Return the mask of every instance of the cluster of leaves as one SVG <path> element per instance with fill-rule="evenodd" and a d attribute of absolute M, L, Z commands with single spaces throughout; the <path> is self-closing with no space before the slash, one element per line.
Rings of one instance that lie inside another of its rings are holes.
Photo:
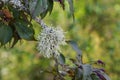
<path fill-rule="evenodd" d="M 41 17 L 42 20 L 47 14 L 47 13 L 51 13 L 53 9 L 54 3 L 54 1 L 55 1 L 59 2 L 63 9 L 65 8 L 64 0 L 25 0 L 21 0 L 21 5 L 23 5 L 22 8 L 18 6 L 16 7 L 12 4 L 8 2 L 11 0 L 7 0 L 9 1 L 7 2 L 0 1 L 0 26 L 1 24 L 0 29 L 0 45 L 2 46 L 8 43 L 8 42 L 12 44 L 11 48 L 12 47 L 18 42 L 18 41 L 22 39 L 29 40 L 35 40 L 34 35 L 34 31 L 33 26 L 31 21 L 37 17 Z M 73 15 L 73 7 L 72 3 L 73 4 L 72 0 L 68 0 L 68 1 L 70 5 L 70 10 Z"/>
<path fill-rule="evenodd" d="M 63 9 L 65 8 L 65 3 L 64 5 L 65 0 L 25 0 L 21 0 L 23 7 L 24 8 L 14 7 L 14 5 L 10 4 L 9 1 L 5 3 L 1 1 L 0 2 L 0 45 L 2 46 L 8 43 L 8 42 L 12 44 L 12 48 L 18 41 L 22 39 L 29 40 L 34 40 L 35 42 L 34 33 L 35 33 L 31 21 L 37 17 L 41 17 L 42 20 L 47 14 L 47 13 L 51 13 L 53 9 L 54 3 L 54 1 L 55 1 L 59 2 Z M 72 61 L 74 65 L 74 66 L 67 65 L 65 64 L 65 60 L 66 58 L 61 54 L 58 61 L 57 59 L 56 62 L 56 66 L 55 73 L 53 73 L 54 71 L 51 72 L 55 75 L 54 79 L 57 80 L 64 80 L 65 76 L 69 75 L 72 80 L 110 80 L 110 79 L 107 75 L 103 69 L 95 68 L 91 65 L 93 64 L 87 64 L 83 63 L 82 58 L 82 54 L 77 45 L 75 42 L 69 41 L 68 43 L 70 44 L 77 53 L 76 59 L 70 59 L 70 61 Z M 73 12 L 73 4 L 72 0 L 68 0 L 68 2 L 70 6 L 70 10 L 72 15 L 74 16 Z M 103 64 L 105 63 L 100 60 L 97 61 L 93 63 L 96 64 L 105 65 Z"/>
<path fill-rule="evenodd" d="M 69 79 L 65 77 L 68 76 L 70 80 L 110 80 L 109 76 L 106 74 L 106 72 L 103 67 L 105 66 L 105 64 L 102 60 L 98 60 L 93 62 L 88 63 L 84 63 L 82 60 L 82 53 L 80 49 L 78 47 L 77 43 L 73 41 L 68 41 L 67 43 L 71 45 L 74 50 L 75 50 L 77 54 L 76 55 L 76 59 L 71 58 L 69 59 L 67 58 L 61 53 L 58 59 L 58 62 L 56 58 L 55 60 L 55 69 L 54 67 L 52 71 L 47 70 L 49 71 L 45 71 L 51 73 L 54 75 L 54 80 L 64 80 Z M 72 61 L 72 64 L 68 64 L 66 63 L 66 59 L 68 59 L 71 63 Z M 71 66 L 72 65 L 74 66 Z"/>

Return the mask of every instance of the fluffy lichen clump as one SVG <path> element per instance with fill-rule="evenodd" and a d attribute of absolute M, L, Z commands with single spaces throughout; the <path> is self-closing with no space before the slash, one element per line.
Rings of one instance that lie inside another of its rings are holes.
<path fill-rule="evenodd" d="M 24 7 L 22 3 L 21 4 L 21 0 L 1 0 L 5 3 L 8 3 L 13 5 L 14 9 L 15 8 L 23 9 Z"/>
<path fill-rule="evenodd" d="M 64 45 L 65 43 L 65 38 L 63 30 L 59 27 L 55 28 L 51 27 L 47 27 L 43 28 L 43 29 L 41 33 L 38 37 L 38 44 L 37 48 L 43 56 L 48 58 L 53 57 L 55 57 L 59 56 L 60 46 L 60 45 Z"/>

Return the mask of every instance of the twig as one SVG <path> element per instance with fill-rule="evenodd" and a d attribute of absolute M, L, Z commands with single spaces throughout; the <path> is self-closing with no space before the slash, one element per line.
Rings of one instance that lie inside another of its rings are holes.
<path fill-rule="evenodd" d="M 43 29 L 47 27 L 48 27 L 40 18 L 36 17 L 34 20 L 38 23 L 40 24 Z"/>
<path fill-rule="evenodd" d="M 58 66 L 59 68 L 59 63 L 57 59 L 58 58 L 54 58 L 55 62 L 55 64 L 57 75 L 54 76 L 54 80 L 55 80 L 61 79 L 59 80 L 64 80 L 64 79 L 60 73 L 59 74 L 59 70 Z M 57 79 L 57 78 L 58 78 L 59 79 Z"/>

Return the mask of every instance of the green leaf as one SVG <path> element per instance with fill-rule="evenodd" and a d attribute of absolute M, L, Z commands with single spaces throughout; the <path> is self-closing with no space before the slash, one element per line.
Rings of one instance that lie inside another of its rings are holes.
<path fill-rule="evenodd" d="M 10 6 L 8 7 L 9 9 L 12 13 L 12 15 L 13 15 L 15 19 L 19 19 L 20 15 L 20 11 L 18 9 L 14 8 L 13 8 Z"/>
<path fill-rule="evenodd" d="M 70 12 L 72 15 L 73 17 L 73 21 L 74 19 L 74 9 L 73 4 L 73 0 L 68 0 Z"/>
<path fill-rule="evenodd" d="M 100 80 L 98 76 L 95 74 L 91 74 L 91 76 L 92 80 Z"/>
<path fill-rule="evenodd" d="M 31 14 L 33 13 L 37 3 L 37 0 L 31 0 L 29 3 L 29 10 Z"/>
<path fill-rule="evenodd" d="M 1 45 L 4 45 L 12 39 L 12 35 L 13 35 L 12 29 L 8 26 L 4 24 L 0 23 L 0 41 Z"/>
<path fill-rule="evenodd" d="M 18 21 L 15 23 L 14 24 L 17 32 L 20 37 L 21 38 L 22 38 L 26 40 L 35 40 L 34 37 L 34 31 L 32 27 L 30 25 L 28 28 L 28 24 L 26 22 L 22 21 Z"/>
<path fill-rule="evenodd" d="M 64 55 L 60 53 L 59 58 L 59 63 L 61 64 L 65 64 L 65 59 Z"/>
<path fill-rule="evenodd" d="M 40 14 L 42 20 L 47 14 L 48 10 Z"/>
<path fill-rule="evenodd" d="M 42 20 L 47 14 L 49 10 L 50 15 L 53 9 L 53 0 L 48 0 L 48 9 L 40 14 Z"/>
<path fill-rule="evenodd" d="M 75 71 L 75 80 L 82 80 L 83 76 L 83 70 L 79 68 L 76 68 Z"/>
<path fill-rule="evenodd" d="M 84 64 L 83 66 L 82 64 L 83 72 L 83 80 L 92 80 L 92 78 L 90 76 L 92 72 L 92 66 L 88 64 Z"/>
<path fill-rule="evenodd" d="M 48 10 L 50 14 L 51 14 L 51 13 L 53 9 L 53 4 L 54 6 L 53 0 L 48 0 Z"/>
<path fill-rule="evenodd" d="M 32 15 L 34 19 L 35 17 L 40 15 L 41 13 L 45 12 L 48 8 L 48 4 L 47 0 L 37 0 L 37 2 L 33 11 L 32 10 Z M 31 3 L 30 7 L 32 5 Z M 33 0 L 33 2 L 34 2 L 34 1 Z"/>
<path fill-rule="evenodd" d="M 77 54 L 82 55 L 81 51 L 78 46 L 76 42 L 74 41 L 67 41 L 67 43 L 69 43 L 72 47 L 77 53 Z"/>
<path fill-rule="evenodd" d="M 77 44 L 75 41 L 67 41 L 67 43 L 69 43 L 76 52 L 77 53 L 76 57 L 79 63 L 82 63 L 82 53 Z"/>
<path fill-rule="evenodd" d="M 105 73 L 102 71 L 100 71 L 100 74 L 107 80 L 111 80 L 109 76 Z"/>
<path fill-rule="evenodd" d="M 20 39 L 19 35 L 17 34 L 19 33 L 15 33 L 13 34 L 14 38 L 13 36 L 13 42 L 11 46 L 12 49 L 15 45 Z"/>

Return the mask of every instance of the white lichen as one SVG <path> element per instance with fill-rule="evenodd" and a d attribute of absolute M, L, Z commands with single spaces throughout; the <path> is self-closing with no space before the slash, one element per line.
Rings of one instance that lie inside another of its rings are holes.
<path fill-rule="evenodd" d="M 15 8 L 23 9 L 24 7 L 20 0 L 1 0 L 5 3 L 8 3 L 13 5 L 14 9 Z"/>
<path fill-rule="evenodd" d="M 19 7 L 21 10 L 23 7 L 23 5 L 20 0 L 10 0 L 9 3 L 10 1 L 11 5 L 12 3 L 15 8 Z"/>
<path fill-rule="evenodd" d="M 42 28 L 44 29 L 42 30 L 40 35 L 38 37 L 38 44 L 37 48 L 38 50 L 43 56 L 48 58 L 53 57 L 58 57 L 59 56 L 60 46 L 60 45 L 64 45 L 65 43 L 65 38 L 63 30 L 59 27 L 55 28 L 51 27 L 44 27 L 46 28 Z"/>

